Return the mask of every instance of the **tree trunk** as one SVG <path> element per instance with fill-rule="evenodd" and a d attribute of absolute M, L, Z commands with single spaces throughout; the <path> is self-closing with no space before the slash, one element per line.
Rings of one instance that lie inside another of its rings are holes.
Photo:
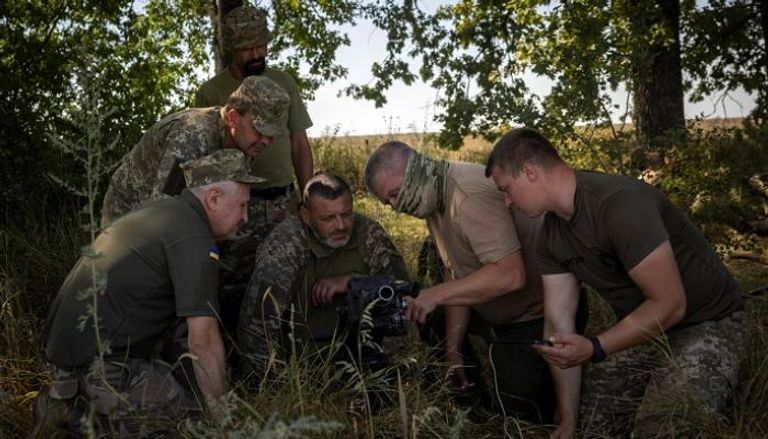
<path fill-rule="evenodd" d="M 759 0 L 760 10 L 760 18 L 763 40 L 763 65 L 765 70 L 766 78 L 768 78 L 768 0 Z M 766 91 L 765 87 L 761 87 L 760 91 L 758 91 L 758 108 L 759 116 L 765 122 L 768 118 L 768 91 Z"/>
<path fill-rule="evenodd" d="M 221 46 L 221 25 L 222 17 L 232 10 L 243 5 L 243 0 L 209 0 L 208 5 L 208 13 L 213 31 L 212 43 L 211 44 L 216 72 L 219 72 L 228 66 L 229 62 L 227 55 Z"/>
<path fill-rule="evenodd" d="M 211 24 L 212 32 L 211 49 L 215 66 L 215 71 L 217 72 L 221 71 L 224 67 L 222 60 L 222 55 L 220 45 L 220 34 L 219 9 L 216 0 L 209 0 L 206 7 Z"/>
<path fill-rule="evenodd" d="M 632 87 L 634 102 L 633 118 L 639 144 L 651 152 L 656 151 L 661 152 L 664 137 L 672 135 L 681 135 L 685 126 L 680 40 L 680 0 L 655 0 L 656 9 L 649 10 L 648 3 L 641 0 L 631 0 L 632 7 L 630 16 L 633 32 L 639 42 L 633 49 L 632 58 Z M 659 24 L 666 27 L 669 37 L 663 41 L 650 40 L 647 34 L 652 27 Z"/>

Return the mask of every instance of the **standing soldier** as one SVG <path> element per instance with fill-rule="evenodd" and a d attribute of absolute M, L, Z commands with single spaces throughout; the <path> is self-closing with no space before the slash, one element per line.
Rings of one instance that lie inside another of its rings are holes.
<path fill-rule="evenodd" d="M 288 215 L 296 212 L 298 200 L 293 191 L 294 172 L 300 189 L 313 175 L 313 158 L 306 132 L 312 123 L 295 82 L 287 73 L 268 67 L 266 60 L 268 45 L 271 35 L 267 25 L 266 10 L 243 6 L 226 13 L 222 21 L 222 49 L 227 67 L 202 85 L 196 95 L 195 106 L 200 107 L 223 105 L 230 93 L 237 88 L 244 79 L 250 77 L 266 77 L 277 83 L 288 93 L 290 100 L 287 119 L 283 127 L 283 134 L 275 137 L 272 146 L 261 155 L 260 160 L 252 162 L 252 174 L 264 177 L 265 181 L 252 186 L 249 210 L 249 222 L 239 233 L 249 239 L 236 241 L 225 252 L 223 262 L 222 284 L 224 299 L 234 297 L 232 307 L 237 306 L 249 281 L 256 247 L 278 223 Z"/>

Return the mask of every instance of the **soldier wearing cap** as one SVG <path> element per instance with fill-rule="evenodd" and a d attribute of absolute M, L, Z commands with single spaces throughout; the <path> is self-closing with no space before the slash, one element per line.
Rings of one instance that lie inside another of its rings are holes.
<path fill-rule="evenodd" d="M 233 238 L 237 230 L 247 219 L 248 184 L 259 180 L 249 174 L 243 155 L 238 150 L 226 149 L 182 165 L 187 187 L 180 195 L 157 200 L 120 218 L 98 236 L 92 244 L 89 254 L 81 258 L 69 274 L 56 297 L 42 332 L 44 355 L 51 368 L 53 380 L 50 390 L 39 395 L 35 408 L 36 424 L 33 437 L 52 427 L 62 427 L 81 432 L 80 417 L 91 409 L 104 421 L 108 420 L 119 435 L 129 434 L 134 428 L 125 415 L 175 418 L 201 408 L 175 378 L 169 365 L 159 360 L 156 353 L 166 333 L 182 319 L 189 325 L 188 342 L 195 378 L 210 414 L 217 420 L 217 403 L 227 390 L 224 349 L 217 322 L 219 253 L 216 242 Z"/>
<path fill-rule="evenodd" d="M 103 203 L 102 222 L 103 227 L 142 204 L 161 197 L 177 195 L 184 186 L 184 179 L 178 165 L 182 162 L 202 157 L 223 148 L 235 148 L 252 157 L 258 155 L 283 133 L 289 98 L 285 91 L 268 78 L 254 77 L 245 81 L 230 96 L 224 107 L 185 110 L 166 116 L 146 131 L 138 143 L 123 159 L 122 163 L 113 175 Z"/>
<path fill-rule="evenodd" d="M 287 73 L 268 67 L 266 60 L 268 44 L 271 38 L 265 9 L 243 6 L 231 10 L 223 17 L 221 31 L 222 51 L 226 68 L 202 85 L 196 95 L 195 106 L 202 107 L 222 104 L 230 93 L 247 77 L 258 76 L 270 78 L 287 91 L 291 99 L 286 126 L 288 134 L 275 138 L 272 147 L 263 154 L 263 160 L 253 162 L 252 172 L 267 180 L 252 187 L 250 212 L 252 224 L 242 231 L 253 234 L 258 242 L 264 239 L 269 231 L 297 207 L 297 196 L 292 193 L 294 174 L 301 189 L 313 175 L 313 158 L 306 132 L 312 123 L 295 82 Z"/>

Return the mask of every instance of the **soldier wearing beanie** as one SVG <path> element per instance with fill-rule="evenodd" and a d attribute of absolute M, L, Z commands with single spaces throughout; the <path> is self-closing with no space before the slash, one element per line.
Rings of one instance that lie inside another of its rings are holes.
<path fill-rule="evenodd" d="M 222 50 L 227 67 L 202 85 L 196 94 L 195 107 L 205 107 L 223 104 L 231 92 L 237 88 L 244 79 L 255 77 L 271 79 L 287 91 L 290 101 L 284 135 L 275 137 L 272 146 L 263 153 L 260 159 L 252 162 L 252 173 L 264 178 L 263 182 L 252 185 L 249 206 L 249 223 L 240 230 L 240 238 L 223 250 L 222 269 L 222 297 L 223 319 L 231 331 L 235 329 L 239 315 L 239 306 L 253 270 L 253 260 L 257 247 L 278 224 L 289 215 L 295 215 L 298 207 L 298 195 L 294 189 L 294 174 L 301 189 L 313 175 L 313 159 L 306 131 L 312 124 L 295 82 L 287 73 L 268 67 L 266 61 L 267 49 L 271 36 L 267 23 L 266 10 L 244 6 L 233 9 L 223 17 L 221 29 Z"/>
<path fill-rule="evenodd" d="M 242 6 L 232 10 L 223 17 L 221 27 L 221 46 L 226 68 L 201 85 L 196 94 L 195 107 L 205 107 L 223 104 L 231 92 L 240 85 L 243 78 L 251 76 L 263 76 L 272 79 L 289 93 L 291 101 L 287 123 L 288 134 L 275 139 L 274 147 L 265 154 L 265 162 L 254 163 L 253 173 L 264 177 L 268 180 L 255 186 L 251 198 L 259 198 L 268 202 L 264 216 L 275 215 L 268 210 L 277 210 L 269 204 L 276 204 L 284 209 L 285 201 L 277 198 L 286 198 L 292 189 L 294 171 L 299 187 L 303 188 L 306 183 L 313 175 L 313 158 L 306 132 L 312 123 L 295 81 L 285 72 L 268 67 L 266 59 L 271 35 L 267 25 L 266 10 L 247 6 Z M 267 219 L 267 227 L 272 228 L 276 223 Z M 297 199 L 294 195 L 291 205 L 295 208 Z"/>
<path fill-rule="evenodd" d="M 221 417 L 219 402 L 227 390 L 224 348 L 217 321 L 219 252 L 216 242 L 232 239 L 247 217 L 248 185 L 260 180 L 250 175 L 243 154 L 234 149 L 225 149 L 181 165 L 188 188 L 179 195 L 154 201 L 121 217 L 99 235 L 91 245 L 93 256 L 82 256 L 65 280 L 54 301 L 42 332 L 44 356 L 52 375 L 51 388 L 39 395 L 35 405 L 35 426 L 31 437 L 39 437 L 58 428 L 81 434 L 91 427 L 81 424 L 85 414 L 94 415 L 96 435 L 111 434 L 121 437 L 138 433 L 142 421 L 166 418 L 171 426 L 184 414 L 206 409 L 216 422 Z M 157 347 L 180 320 L 185 321 L 189 329 L 187 338 L 194 374 L 203 402 L 199 404 L 175 376 L 169 363 L 160 360 Z"/>

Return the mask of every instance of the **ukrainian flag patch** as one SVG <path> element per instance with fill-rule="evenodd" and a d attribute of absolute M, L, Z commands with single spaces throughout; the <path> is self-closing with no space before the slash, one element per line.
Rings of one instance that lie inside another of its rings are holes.
<path fill-rule="evenodd" d="M 216 261 L 219 261 L 220 259 L 220 253 L 218 249 L 216 248 L 214 248 L 209 251 L 209 255 L 208 256 L 212 259 Z"/>

